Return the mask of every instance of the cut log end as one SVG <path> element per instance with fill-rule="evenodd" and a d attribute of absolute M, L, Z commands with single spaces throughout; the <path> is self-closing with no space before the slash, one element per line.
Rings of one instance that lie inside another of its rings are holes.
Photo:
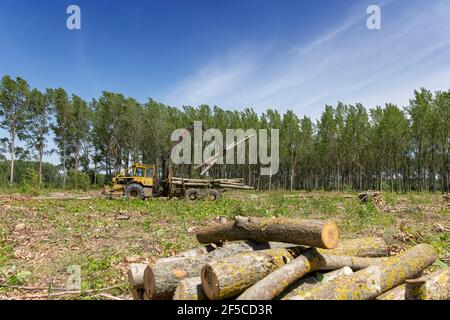
<path fill-rule="evenodd" d="M 337 247 L 339 239 L 339 231 L 337 226 L 335 222 L 333 221 L 327 221 L 323 227 L 321 237 L 322 237 L 323 247 L 327 249 L 333 249 Z"/>
<path fill-rule="evenodd" d="M 156 293 L 155 277 L 152 269 L 149 265 L 145 270 L 144 277 L 144 284 L 145 292 L 148 297 L 152 299 L 155 297 Z"/>
<path fill-rule="evenodd" d="M 201 279 L 203 289 L 205 294 L 208 298 L 209 299 L 213 300 L 217 300 L 219 296 L 219 290 L 220 290 L 218 277 L 217 277 L 215 273 L 209 265 L 205 265 L 202 270 Z"/>

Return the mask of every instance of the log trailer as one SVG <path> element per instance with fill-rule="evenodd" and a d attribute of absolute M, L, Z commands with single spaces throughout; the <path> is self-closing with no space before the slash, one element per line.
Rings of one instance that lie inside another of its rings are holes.
<path fill-rule="evenodd" d="M 195 179 L 174 177 L 169 155 L 162 160 L 162 168 L 157 168 L 156 164 L 151 164 L 133 163 L 131 170 L 126 169 L 112 178 L 112 187 L 109 191 L 109 198 L 122 197 L 144 199 L 151 197 L 183 197 L 188 200 L 196 200 L 200 199 L 217 200 L 226 189 L 242 189 L 253 190 L 254 188 L 244 184 L 244 179 L 240 178 L 230 179 Z M 201 170 L 200 175 L 204 175 L 217 161 L 217 159 L 227 151 L 248 140 L 252 136 L 247 136 L 239 141 L 232 143 L 222 150 L 222 153 L 211 157 L 195 167 L 196 170 Z M 175 145 L 181 142 L 182 138 L 176 142 L 171 146 L 170 151 L 175 147 Z M 191 132 L 194 128 L 191 126 L 187 131 Z"/>

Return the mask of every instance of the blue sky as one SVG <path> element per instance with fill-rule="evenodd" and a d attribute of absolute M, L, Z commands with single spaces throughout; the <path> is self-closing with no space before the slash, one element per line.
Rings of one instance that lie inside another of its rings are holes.
<path fill-rule="evenodd" d="M 406 106 L 414 88 L 425 86 L 432 90 L 447 90 L 450 86 L 450 0 L 427 1 L 423 0 L 322 0 L 316 1 L 286 0 L 215 0 L 85 1 L 78 0 L 64 1 L 1 0 L 0 5 L 0 75 L 22 76 L 33 86 L 42 89 L 49 87 L 61 87 L 88 100 L 99 96 L 103 90 L 120 92 L 144 102 L 150 97 L 172 106 L 208 104 L 230 109 L 252 107 L 259 113 L 272 106 L 282 112 L 291 108 L 300 116 L 305 114 L 314 118 L 319 116 L 325 104 L 335 104 L 338 100 L 348 103 L 360 102 L 369 107 L 391 102 Z M 381 5 L 382 30 L 370 30 L 366 28 L 367 8 L 371 4 Z M 66 9 L 72 3 L 81 7 L 81 30 L 70 31 L 66 27 Z M 53 155 L 51 161 L 58 161 Z"/>

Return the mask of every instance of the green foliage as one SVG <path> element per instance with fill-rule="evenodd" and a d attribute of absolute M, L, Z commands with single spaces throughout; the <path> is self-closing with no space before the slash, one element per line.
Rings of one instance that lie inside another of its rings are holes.
<path fill-rule="evenodd" d="M 101 96 L 88 103 L 75 94 L 69 95 L 63 88 L 49 89 L 44 92 L 30 88 L 25 79 L 3 76 L 0 85 L 0 126 L 8 132 L 8 137 L 0 137 L 0 160 L 4 164 L 7 155 L 15 159 L 31 159 L 44 166 L 43 157 L 50 152 L 47 139 L 52 131 L 60 160 L 59 170 L 50 176 L 42 169 L 43 186 L 56 186 L 87 189 L 97 176 L 97 185 L 110 182 L 112 175 L 136 161 L 161 165 L 170 154 L 171 134 L 175 129 L 191 127 L 194 121 L 202 121 L 205 128 L 216 128 L 223 132 L 227 129 L 280 129 L 280 170 L 270 178 L 260 175 L 259 166 L 246 164 L 230 165 L 217 164 L 209 171 L 214 176 L 243 177 L 248 184 L 263 189 L 288 189 L 358 191 L 370 189 L 397 192 L 420 191 L 449 191 L 448 170 L 449 164 L 450 90 L 432 93 L 424 88 L 415 91 L 409 105 L 404 110 L 392 103 L 368 109 L 359 103 L 352 105 L 339 102 L 335 106 L 327 105 L 317 121 L 295 114 L 291 109 L 281 114 L 274 108 L 259 114 L 250 108 L 233 111 L 207 105 L 175 107 L 168 106 L 151 99 L 144 103 L 115 92 L 102 92 Z M 0 180 L 11 178 L 16 183 L 22 181 L 20 174 L 7 175 L 11 167 L 1 165 Z M 174 174 L 185 176 L 195 174 L 190 166 L 174 166 Z M 18 146 L 18 142 L 25 142 L 26 148 Z"/>
<path fill-rule="evenodd" d="M 25 174 L 22 177 L 19 190 L 23 193 L 31 194 L 36 195 L 40 193 L 41 189 L 41 185 L 39 181 L 39 173 L 31 167 L 27 167 L 25 170 Z"/>
<path fill-rule="evenodd" d="M 0 243 L 0 267 L 3 267 L 13 255 L 13 249 L 12 245 L 7 244 L 2 241 Z"/>

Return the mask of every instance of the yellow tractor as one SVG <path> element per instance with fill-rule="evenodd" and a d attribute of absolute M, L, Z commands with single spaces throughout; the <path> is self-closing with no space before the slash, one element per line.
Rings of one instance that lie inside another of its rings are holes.
<path fill-rule="evenodd" d="M 155 178 L 156 170 L 156 165 L 150 164 L 133 163 L 133 164 L 130 170 L 126 169 L 112 178 L 112 187 L 109 192 L 110 197 L 121 196 L 125 196 L 129 198 L 133 198 L 144 199 L 152 196 L 155 190 L 155 181 L 157 184 L 157 179 Z"/>
<path fill-rule="evenodd" d="M 242 179 L 200 179 L 180 178 L 172 176 L 172 168 L 170 166 L 164 170 L 158 170 L 155 164 L 149 164 L 133 163 L 130 170 L 125 170 L 112 178 L 112 186 L 109 192 L 109 197 L 112 198 L 124 196 L 128 198 L 145 199 L 151 197 L 183 197 L 188 200 L 198 200 L 202 199 L 213 200 L 217 200 L 226 189 L 242 189 L 253 190 L 253 188 L 245 185 Z"/>

